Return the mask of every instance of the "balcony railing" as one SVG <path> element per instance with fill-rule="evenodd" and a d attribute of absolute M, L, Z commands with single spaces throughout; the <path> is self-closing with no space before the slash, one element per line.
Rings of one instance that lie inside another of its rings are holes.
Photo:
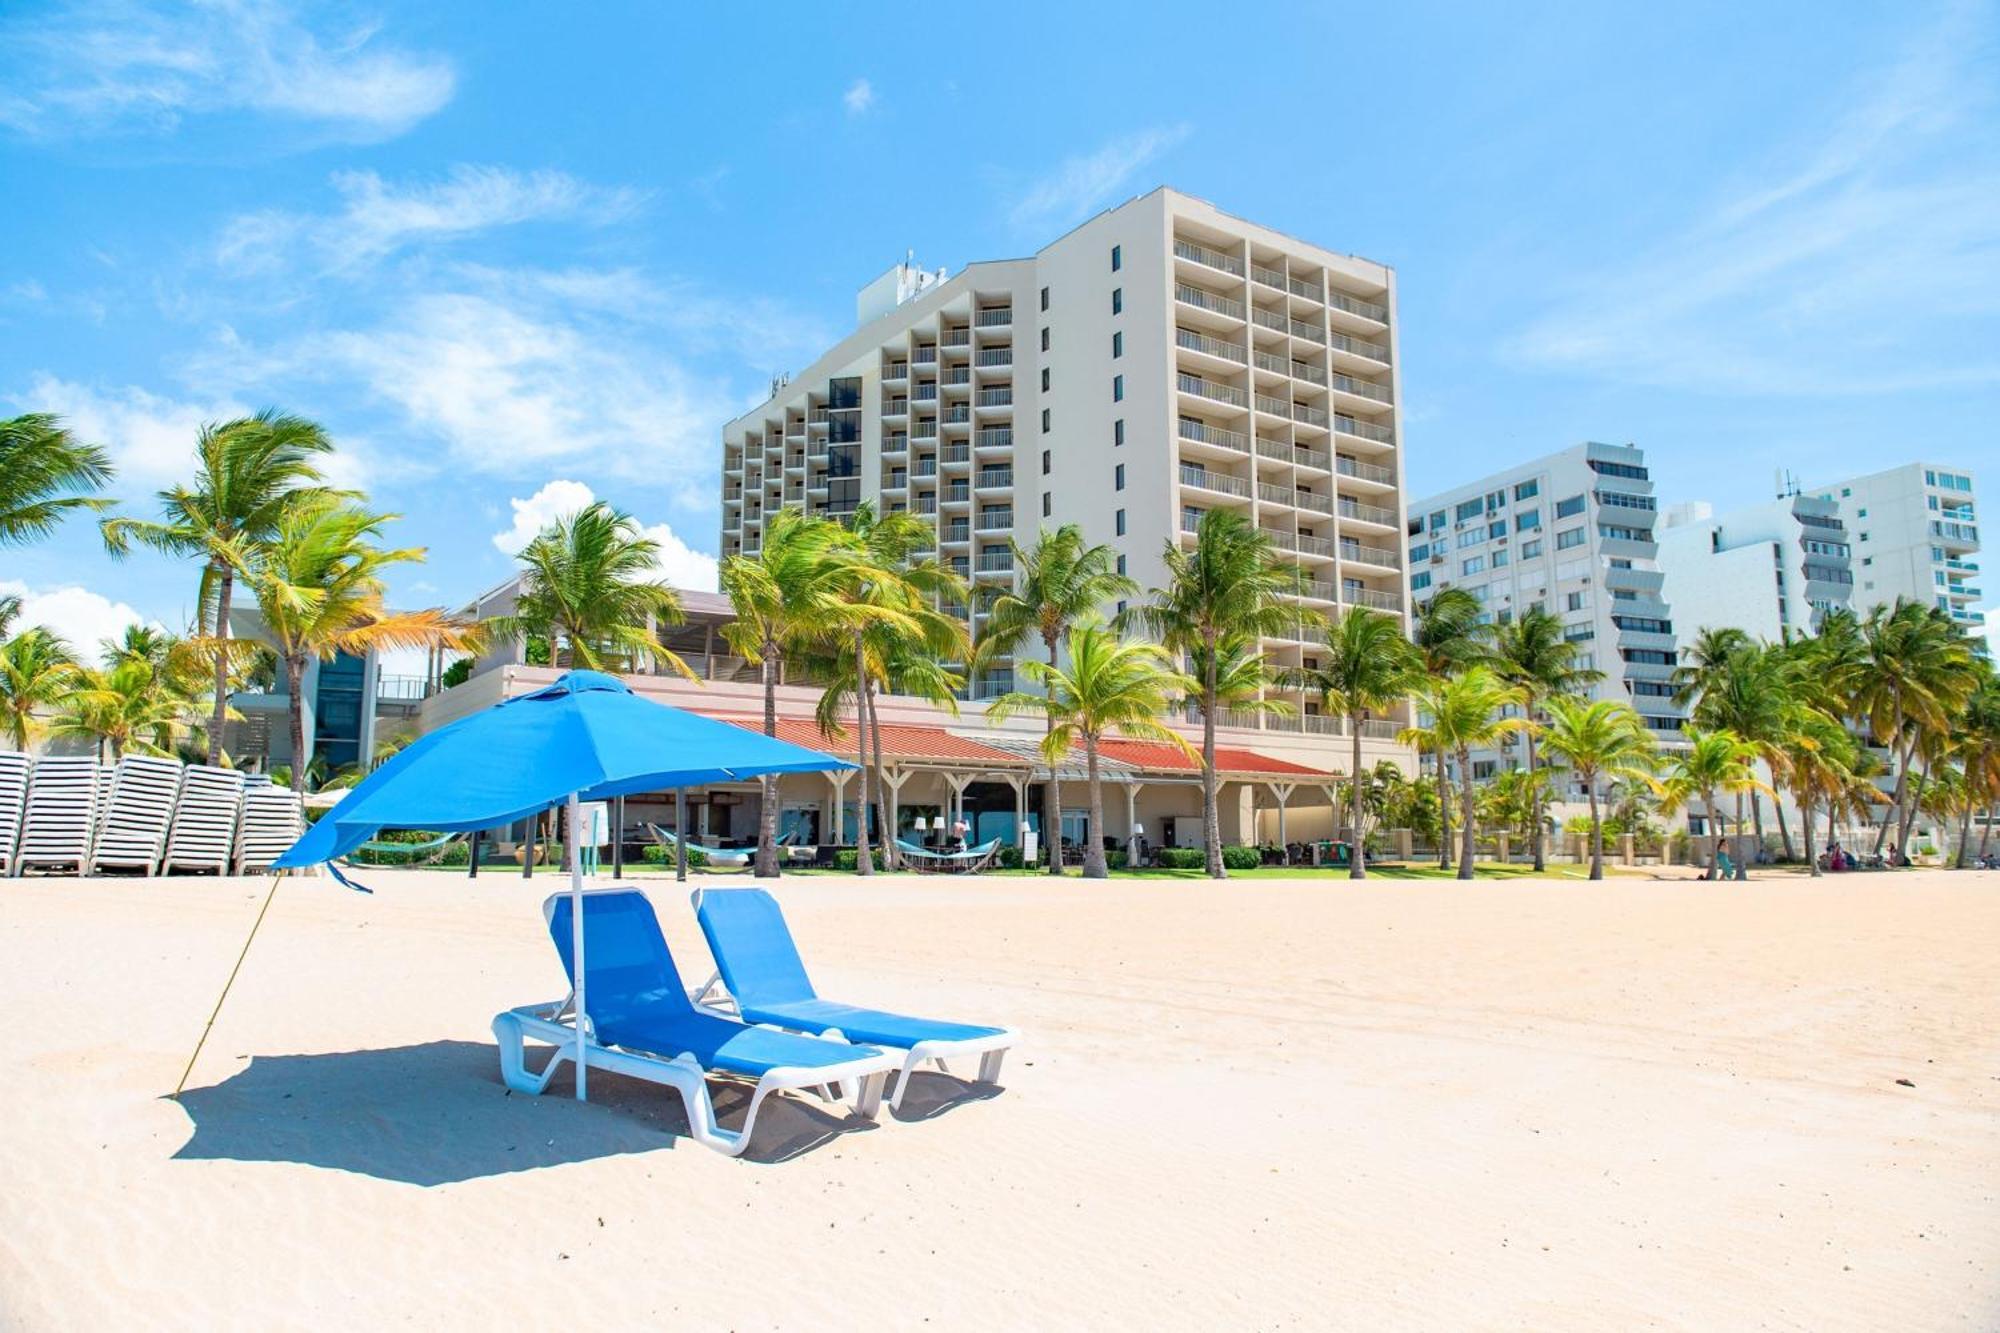
<path fill-rule="evenodd" d="M 1344 539 L 1339 542 L 1339 555 L 1342 560 L 1353 561 L 1392 569 L 1401 567 L 1401 554 L 1399 549 L 1374 545 Z"/>
<path fill-rule="evenodd" d="M 1324 288 L 1299 278 L 1288 278 L 1287 288 L 1293 295 L 1314 301 L 1323 301 L 1325 297 Z"/>
<path fill-rule="evenodd" d="M 1283 374 L 1322 386 L 1327 383 L 1327 374 L 1322 368 L 1287 357 L 1258 351 L 1254 357 L 1254 363 L 1260 369 L 1279 374 Z"/>
<path fill-rule="evenodd" d="M 1190 329 L 1176 328 L 1176 346 L 1240 364 L 1246 363 L 1246 348 L 1242 345 L 1211 337 Z"/>
<path fill-rule="evenodd" d="M 1331 346 L 1338 350 L 1377 361 L 1386 364 L 1390 364 L 1390 352 L 1386 344 L 1352 337 L 1348 335 L 1335 333 L 1332 337 Z"/>
<path fill-rule="evenodd" d="M 1179 434 L 1181 438 L 1206 443 L 1246 454 L 1251 450 L 1248 437 L 1241 433 L 1197 421 L 1182 419 L 1179 423 Z"/>
<path fill-rule="evenodd" d="M 1247 406 L 1248 397 L 1242 389 L 1182 373 L 1176 377 L 1179 390 L 1201 397 L 1239 407 Z"/>
<path fill-rule="evenodd" d="M 977 485 L 981 488 L 994 488 L 1011 487 L 1014 483 L 1013 468 L 984 468 L 977 474 Z"/>
<path fill-rule="evenodd" d="M 970 457 L 970 447 L 962 443 L 951 443 L 942 446 L 942 459 L 947 464 L 968 462 Z"/>
<path fill-rule="evenodd" d="M 1299 588 L 1301 596 L 1326 601 L 1337 601 L 1337 585 L 1328 581 L 1307 579 L 1301 582 Z"/>
<path fill-rule="evenodd" d="M 967 424 L 970 420 L 970 408 L 963 403 L 946 406 L 944 420 L 945 424 Z"/>
<path fill-rule="evenodd" d="M 1259 393 L 1255 397 L 1255 405 L 1259 411 L 1285 418 L 1291 417 L 1291 404 L 1289 400 Z"/>
<path fill-rule="evenodd" d="M 1286 289 L 1287 281 L 1286 275 L 1282 271 L 1253 263 L 1250 276 L 1257 282 L 1273 289 L 1282 291 Z"/>
<path fill-rule="evenodd" d="M 1183 283 L 1176 283 L 1175 288 L 1175 299 L 1180 302 L 1234 319 L 1242 319 L 1244 314 L 1243 302 Z"/>
<path fill-rule="evenodd" d="M 1390 391 L 1386 386 L 1336 373 L 1331 379 L 1331 387 L 1337 390 L 1386 404 L 1391 401 Z"/>
<path fill-rule="evenodd" d="M 976 395 L 977 406 L 982 407 L 1010 406 L 1013 401 L 1012 386 L 979 390 Z"/>
<path fill-rule="evenodd" d="M 1014 568 L 1014 558 L 1011 551 L 982 554 L 978 560 L 978 569 L 982 572 L 1011 572 Z"/>
<path fill-rule="evenodd" d="M 970 342 L 970 330 L 965 328 L 951 328 L 944 331 L 942 342 L 946 348 L 968 346 Z"/>
<path fill-rule="evenodd" d="M 1010 507 L 1004 510 L 984 511 L 979 515 L 976 526 L 979 531 L 994 531 L 1011 529 L 1014 523 L 1013 512 Z"/>
<path fill-rule="evenodd" d="M 1391 428 L 1374 423 L 1362 421 L 1349 415 L 1336 413 L 1333 418 L 1333 427 L 1336 431 L 1358 438 L 1389 444 L 1394 444 L 1394 434 Z"/>
<path fill-rule="evenodd" d="M 908 438 L 906 433 L 898 432 L 886 437 L 882 446 L 883 454 L 901 453 L 906 451 L 908 446 Z"/>
<path fill-rule="evenodd" d="M 1012 320 L 1012 311 L 1010 306 L 1006 308 L 993 308 L 980 310 L 975 317 L 975 322 L 978 327 L 987 328 L 1011 326 Z"/>
<path fill-rule="evenodd" d="M 937 500 L 934 494 L 917 497 L 915 504 L 915 512 L 922 514 L 936 514 Z"/>
<path fill-rule="evenodd" d="M 953 544 L 963 543 L 970 540 L 970 523 L 962 518 L 947 524 L 941 535 L 941 540 L 946 543 Z"/>
<path fill-rule="evenodd" d="M 1344 587 L 1340 599 L 1345 604 L 1367 606 L 1375 609 L 1395 611 L 1402 609 L 1398 594 L 1366 588 Z"/>
<path fill-rule="evenodd" d="M 1292 407 L 1292 415 L 1294 420 L 1323 428 L 1329 425 L 1329 415 L 1322 409 L 1302 403 L 1293 402 Z"/>
<path fill-rule="evenodd" d="M 1247 498 L 1249 493 L 1249 487 L 1246 481 L 1229 475 L 1183 464 L 1180 468 L 1180 481 L 1185 486 L 1196 486 L 1220 493 Z"/>
<path fill-rule="evenodd" d="M 937 460 L 933 458 L 920 459 L 916 464 L 913 475 L 920 478 L 933 477 L 937 475 Z"/>
<path fill-rule="evenodd" d="M 912 355 L 912 361 L 917 364 L 934 364 L 937 360 L 937 348 L 933 346 L 919 346 Z"/>
<path fill-rule="evenodd" d="M 1007 367 L 1013 365 L 1012 347 L 980 349 L 975 358 L 976 364 L 981 367 Z"/>
<path fill-rule="evenodd" d="M 962 365 L 946 367 L 943 383 L 947 386 L 956 386 L 969 384 L 971 376 L 970 368 Z"/>
<path fill-rule="evenodd" d="M 1175 256 L 1240 277 L 1243 273 L 1242 261 L 1234 257 L 1190 241 L 1175 239 L 1173 246 Z"/>
<path fill-rule="evenodd" d="M 1342 455 L 1336 458 L 1336 467 L 1340 474 L 1384 484 L 1394 485 L 1394 474 L 1392 469 L 1374 464 L 1359 461 Z"/>
<path fill-rule="evenodd" d="M 908 364 L 904 362 L 898 362 L 890 365 L 884 373 L 883 378 L 888 381 L 898 381 L 908 379 Z"/>
<path fill-rule="evenodd" d="M 1013 443 L 1013 433 L 1011 428 L 1003 427 L 983 428 L 974 434 L 975 447 L 982 448 L 1011 447 Z"/>
<path fill-rule="evenodd" d="M 1360 503 L 1344 497 L 1339 502 L 1338 511 L 1341 516 L 1354 519 L 1393 526 L 1397 523 L 1397 517 L 1394 511 L 1384 507 Z"/>
<path fill-rule="evenodd" d="M 1335 292 L 1331 295 L 1329 303 L 1342 311 L 1382 323 L 1388 323 L 1388 311 L 1384 305 Z"/>
<path fill-rule="evenodd" d="M 1295 549 L 1304 554 L 1326 557 L 1331 557 L 1334 553 L 1334 543 L 1326 538 L 1301 535 L 1297 540 Z"/>

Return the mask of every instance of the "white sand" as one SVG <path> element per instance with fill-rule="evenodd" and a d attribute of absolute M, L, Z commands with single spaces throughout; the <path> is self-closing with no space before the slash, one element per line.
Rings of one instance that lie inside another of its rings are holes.
<path fill-rule="evenodd" d="M 557 880 L 377 873 L 375 897 L 288 880 L 181 1105 L 165 1099 L 258 905 L 261 881 L 0 881 L 0 999 L 11 1019 L 0 1107 L 0 1326 L 30 1328 L 576 1325 L 593 1328 L 864 1326 L 1872 1330 L 2000 1327 L 2000 874 L 1903 874 L 1721 886 L 1652 882 L 1140 884 L 787 880 L 781 894 L 824 993 L 1024 1030 L 1001 1095 L 862 1130 L 810 1109 L 771 1108 L 749 1161 L 729 1161 L 676 1136 L 679 1108 L 665 1091 L 598 1075 L 591 1102 L 503 1095 L 487 1028 L 493 1012 L 561 989 L 535 905 Z M 692 916 L 670 882 L 653 881 L 665 926 L 691 983 L 709 968 Z"/>

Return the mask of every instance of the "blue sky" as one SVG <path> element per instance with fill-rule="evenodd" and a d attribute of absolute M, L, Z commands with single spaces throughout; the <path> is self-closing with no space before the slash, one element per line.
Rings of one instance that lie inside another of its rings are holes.
<path fill-rule="evenodd" d="M 272 403 L 322 420 L 344 444 L 340 475 L 405 517 L 393 535 L 432 554 L 393 585 L 398 602 L 455 603 L 507 574 L 514 536 L 591 493 L 631 511 L 669 543 L 671 572 L 698 583 L 714 544 L 719 426 L 847 328 L 857 286 L 912 249 L 931 267 L 1029 252 L 1098 209 L 1167 182 L 1244 216 L 1399 269 L 1408 475 L 1415 494 L 1587 437 L 1646 446 L 1665 500 L 1756 501 L 1784 466 L 1809 483 L 1918 457 L 1975 469 L 1993 486 L 2000 386 L 2000 66 L 1991 4 L 1821 4 L 1044 6 L 906 11 L 891 25 L 877 8 L 223 3 L 57 6 L 15 2 L 0 10 L 0 410 L 57 410 L 119 457 L 118 495 L 143 511 L 154 489 L 180 478 L 197 423 Z M 191 571 L 148 556 L 113 565 L 80 523 L 50 544 L 0 554 L 0 578 L 83 638 L 134 615 L 178 626 L 188 617 Z"/>

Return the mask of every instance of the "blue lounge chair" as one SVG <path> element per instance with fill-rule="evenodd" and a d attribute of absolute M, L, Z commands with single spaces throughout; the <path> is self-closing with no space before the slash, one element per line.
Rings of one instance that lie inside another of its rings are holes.
<path fill-rule="evenodd" d="M 907 1052 L 889 1104 L 897 1108 L 913 1072 L 929 1061 L 944 1069 L 946 1059 L 980 1055 L 979 1082 L 997 1084 L 1006 1051 L 1019 1039 L 1014 1030 L 929 1020 L 820 999 L 810 982 L 778 904 L 765 890 L 699 890 L 692 896 L 697 915 L 719 972 L 694 999 L 704 1004 L 720 989 L 725 990 L 741 1019 L 798 1031 Z"/>
<path fill-rule="evenodd" d="M 759 1027 L 696 1009 L 683 986 L 649 901 L 634 889 L 603 889 L 584 893 L 585 954 L 587 959 L 584 1057 L 589 1066 L 670 1086 L 681 1095 L 694 1139 L 731 1157 L 749 1145 L 759 1107 L 768 1093 L 811 1088 L 830 1101 L 836 1088 L 867 1119 L 876 1116 L 888 1072 L 902 1063 L 900 1054 Z M 563 1060 L 575 1058 L 574 989 L 561 1003 L 517 1008 L 498 1015 L 493 1022 L 505 1083 L 516 1091 L 538 1096 Z M 739 1131 L 718 1125 L 706 1080 L 712 1074 L 754 1084 L 748 1112 Z M 566 892 L 547 899 L 543 915 L 573 986 L 571 898 Z M 551 1043 L 556 1049 L 539 1073 L 528 1072 L 524 1059 L 525 1038 Z"/>

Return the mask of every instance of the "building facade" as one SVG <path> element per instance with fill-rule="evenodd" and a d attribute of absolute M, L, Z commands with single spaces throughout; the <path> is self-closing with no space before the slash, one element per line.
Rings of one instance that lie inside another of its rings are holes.
<path fill-rule="evenodd" d="M 861 327 L 723 431 L 721 554 L 756 552 L 766 520 L 782 506 L 838 517 L 868 499 L 886 511 L 910 510 L 935 525 L 941 557 L 974 584 L 1006 584 L 1014 577 L 1010 538 L 1029 546 L 1040 528 L 1072 523 L 1118 552 L 1120 567 L 1144 589 L 1165 582 L 1164 549 L 1188 543 L 1205 511 L 1231 508 L 1262 528 L 1305 575 L 1305 605 L 1325 613 L 1357 605 L 1405 614 L 1399 535 L 1402 467 L 1393 271 L 1229 216 L 1206 203 L 1163 188 L 1099 215 L 1025 259 L 971 264 L 952 277 L 900 264 L 861 292 Z M 1293 695 L 1296 716 L 1232 718 L 1243 729 L 1340 734 L 1312 699 Z M 1264 642 L 1265 657 L 1279 667 L 1314 663 L 1314 644 L 1301 632 Z M 1014 688 L 1010 662 L 968 683 L 971 698 L 988 698 Z M 1403 754 L 1387 721 L 1370 725 L 1368 760 Z M 959 611 L 976 637 L 983 621 L 976 601 Z"/>
<path fill-rule="evenodd" d="M 1816 495 L 1795 495 L 1716 517 L 1705 503 L 1675 506 L 1662 514 L 1658 536 L 1664 600 L 1675 609 L 1679 636 L 1687 641 L 1704 629 L 1733 627 L 1772 643 L 1814 634 L 1827 611 L 1849 608 L 1854 587 L 1850 541 L 1839 502 Z"/>
<path fill-rule="evenodd" d="M 1984 594 L 1978 583 L 1980 546 L 1973 476 L 1964 470 L 1916 462 L 1815 488 L 1814 495 L 1838 503 L 1852 535 L 1855 583 L 1853 604 L 1859 612 L 1903 598 L 1940 608 L 1983 645 L 1984 614 L 1977 607 Z"/>
<path fill-rule="evenodd" d="M 1533 607 L 1561 618 L 1581 664 L 1604 673 L 1592 695 L 1630 703 L 1664 744 L 1676 741 L 1686 718 L 1670 683 L 1677 660 L 1676 628 L 1659 562 L 1654 488 L 1642 449 L 1591 442 L 1526 462 L 1410 504 L 1407 523 L 1410 600 L 1417 607 L 1446 587 L 1460 587 L 1481 601 L 1487 621 L 1502 624 Z M 1497 749 L 1473 754 L 1474 776 L 1482 778 L 1525 763 L 1524 750 L 1511 736 Z"/>

